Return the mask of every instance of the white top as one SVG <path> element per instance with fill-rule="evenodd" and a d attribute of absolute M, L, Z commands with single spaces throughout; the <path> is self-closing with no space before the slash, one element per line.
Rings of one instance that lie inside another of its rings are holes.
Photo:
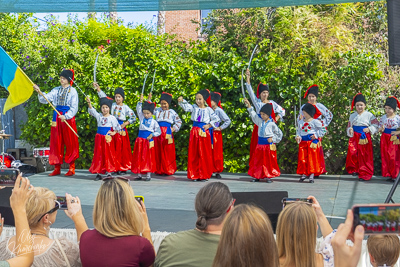
<path fill-rule="evenodd" d="M 320 103 L 316 103 L 315 106 L 318 108 L 322 115 L 320 115 L 317 119 L 321 121 L 323 127 L 319 133 L 318 132 L 319 137 L 323 137 L 326 133 L 326 128 L 331 122 L 333 118 L 333 115 L 331 111 L 327 109 L 324 105 Z M 302 112 L 305 105 L 304 103 L 301 107 L 300 111 L 303 116 L 305 115 Z M 300 112 L 299 115 L 300 117 Z"/>
<path fill-rule="evenodd" d="M 350 134 L 350 129 L 354 126 L 366 126 L 369 128 L 371 135 L 375 134 L 378 130 L 379 123 L 375 116 L 371 113 L 367 111 L 362 112 L 364 113 L 359 114 L 356 112 L 352 113 L 350 116 L 346 131 L 348 136 L 350 137 L 354 136 Z"/>
<path fill-rule="evenodd" d="M 253 121 L 258 127 L 258 136 L 261 137 L 268 138 L 272 137 L 273 141 L 273 143 L 278 143 L 282 140 L 283 134 L 282 132 L 275 123 L 274 120 L 270 119 L 266 122 L 260 118 L 251 106 L 248 110 L 250 114 L 250 116 Z"/>
<path fill-rule="evenodd" d="M 395 129 L 400 128 L 400 116 L 396 114 L 394 118 L 387 118 L 387 115 L 383 115 L 385 116 L 382 116 L 379 122 L 379 128 L 383 126 L 388 129 Z"/>
<path fill-rule="evenodd" d="M 317 253 L 322 254 L 324 261 L 324 267 L 334 267 L 334 253 L 333 248 L 331 242 L 336 233 L 336 228 L 333 232 L 326 236 L 318 246 L 316 250 Z"/>
<path fill-rule="evenodd" d="M 131 108 L 125 104 L 124 105 L 124 102 L 122 106 L 117 104 L 116 102 L 113 102 L 110 114 L 117 118 L 118 120 L 125 121 L 127 116 L 128 118 L 129 116 L 128 120 L 130 124 L 133 124 L 136 120 L 137 119 L 135 114 Z M 100 98 L 107 97 L 107 96 L 103 91 L 99 91 L 98 94 L 98 95 Z"/>
<path fill-rule="evenodd" d="M 142 103 L 140 102 L 139 101 L 136 107 L 137 112 L 140 122 L 139 130 L 150 131 L 154 137 L 161 135 L 161 130 L 158 123 L 157 122 L 154 118 L 145 119 L 145 118 L 142 112 Z"/>
<path fill-rule="evenodd" d="M 192 105 L 185 100 L 181 101 L 183 102 L 179 102 L 179 104 L 186 112 L 190 112 L 192 113 L 191 118 L 192 121 L 202 122 L 207 124 L 211 124 L 212 128 L 217 128 L 216 123 L 221 121 L 217 115 L 212 108 L 208 107 L 202 108 L 200 108 L 195 104 Z"/>
<path fill-rule="evenodd" d="M 158 122 L 167 122 L 171 124 L 171 127 L 173 127 L 175 131 L 176 132 L 178 132 L 180 130 L 182 123 L 182 121 L 179 116 L 173 109 L 164 110 L 163 111 L 161 107 L 155 109 L 154 114 L 157 121 Z"/>
<path fill-rule="evenodd" d="M 220 127 L 222 131 L 223 130 L 227 128 L 228 128 L 231 123 L 231 121 L 230 119 L 223 109 L 219 107 L 217 107 L 214 111 L 219 118 L 221 122 L 224 122 L 221 126 L 219 121 L 218 123 L 217 121 L 216 125 L 220 125 L 216 127 Z"/>
<path fill-rule="evenodd" d="M 99 113 L 93 108 L 88 108 L 88 111 L 90 115 L 96 118 L 98 127 L 112 127 L 114 131 L 120 131 L 121 129 L 119 124 L 117 120 L 114 116 L 110 115 L 106 117 Z"/>
<path fill-rule="evenodd" d="M 306 136 L 310 134 L 314 134 L 317 138 L 322 136 L 319 135 L 319 134 L 322 128 L 322 123 L 320 120 L 314 119 L 308 122 L 305 122 L 303 118 L 302 120 L 298 120 L 297 125 L 297 136 Z"/>
<path fill-rule="evenodd" d="M 251 85 L 246 83 L 246 87 L 247 91 L 250 96 L 251 100 L 253 104 L 256 109 L 257 114 L 261 114 L 260 113 L 261 108 L 267 103 L 264 103 L 258 98 L 256 96 L 251 86 Z M 273 100 L 269 100 L 269 102 L 273 105 L 273 109 L 276 116 L 279 115 L 281 119 L 282 120 L 285 115 L 285 109 L 284 109 L 274 101 Z"/>
<path fill-rule="evenodd" d="M 78 110 L 78 106 L 79 102 L 78 94 L 75 88 L 70 86 L 64 88 L 61 86 L 53 88 L 49 93 L 43 93 L 44 96 L 55 106 L 59 105 L 60 106 L 66 106 L 70 107 L 70 110 L 65 113 L 64 115 L 67 120 L 72 119 L 76 114 Z M 44 104 L 48 104 L 44 97 L 39 94 L 38 93 L 38 98 L 40 103 Z"/>

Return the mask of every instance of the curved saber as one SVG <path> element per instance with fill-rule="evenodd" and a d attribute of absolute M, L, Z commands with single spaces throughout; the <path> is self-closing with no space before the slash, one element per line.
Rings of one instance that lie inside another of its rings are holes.
<path fill-rule="evenodd" d="M 251 63 L 256 50 L 258 46 L 258 44 L 257 44 L 254 49 L 251 55 L 251 57 L 249 61 L 248 68 L 249 69 L 250 69 Z"/>
<path fill-rule="evenodd" d="M 75 81 L 74 83 L 74 81 L 70 79 L 70 81 L 72 81 L 75 86 L 76 84 L 76 86 L 82 93 L 85 97 L 86 99 L 87 97 L 87 96 L 83 91 L 78 85 L 78 83 L 77 85 Z"/>
<path fill-rule="evenodd" d="M 243 93 L 243 98 L 246 98 L 245 93 L 243 81 L 244 71 L 244 69 L 242 69 L 241 83 L 242 95 Z"/>
<path fill-rule="evenodd" d="M 154 87 L 154 83 L 156 71 L 155 69 L 153 76 L 152 84 L 150 93 L 152 93 Z"/>
<path fill-rule="evenodd" d="M 96 73 L 97 65 L 99 54 L 98 52 L 96 57 L 94 66 L 93 79 L 94 82 L 98 82 L 96 80 Z"/>
<path fill-rule="evenodd" d="M 142 89 L 142 93 L 141 94 L 143 95 L 145 87 L 146 81 L 148 76 L 148 72 L 145 76 L 145 77 Z"/>

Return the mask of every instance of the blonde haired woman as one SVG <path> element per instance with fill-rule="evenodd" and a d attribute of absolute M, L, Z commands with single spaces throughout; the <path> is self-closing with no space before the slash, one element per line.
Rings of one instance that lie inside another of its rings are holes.
<path fill-rule="evenodd" d="M 214 257 L 213 267 L 242 267 L 246 266 L 259 267 L 277 267 L 279 266 L 277 249 L 271 224 L 267 215 L 260 208 L 253 206 L 244 204 L 240 204 L 234 208 L 226 218 L 215 258 Z"/>
<path fill-rule="evenodd" d="M 35 187 L 30 195 L 26 204 L 26 210 L 28 222 L 31 231 L 34 255 L 33 267 L 74 266 L 81 266 L 79 255 L 79 249 L 78 244 L 63 237 L 54 240 L 49 238 L 50 226 L 56 221 L 57 211 L 60 207 L 60 203 L 56 202 L 56 196 L 53 192 L 46 188 L 39 187 Z M 71 195 L 67 194 L 68 209 L 67 214 L 74 222 L 77 230 L 78 241 L 83 229 L 86 229 L 87 227 L 82 214 L 79 198 L 72 198 Z M 15 236 L 5 240 L 0 243 L 0 260 L 4 260 L 15 256 L 15 252 L 19 249 L 15 245 L 17 241 Z"/>
<path fill-rule="evenodd" d="M 312 195 L 307 198 L 313 200 L 312 205 L 304 202 L 294 202 L 287 205 L 279 215 L 276 232 L 276 240 L 278 248 L 280 266 L 285 267 L 311 267 L 334 266 L 333 258 L 334 258 L 331 240 L 335 234 L 324 214 L 317 200 Z M 316 250 L 317 233 L 318 229 L 317 222 L 319 223 L 324 240 Z"/>
<path fill-rule="evenodd" d="M 126 180 L 120 179 L 115 179 L 111 178 L 104 181 L 99 190 L 94 204 L 93 213 L 93 221 L 95 229 L 86 231 L 82 235 L 80 243 L 80 249 L 82 264 L 83 267 L 96 266 L 149 266 L 153 264 L 155 258 L 155 254 L 151 239 L 150 228 L 144 203 L 139 204 L 135 199 L 133 190 Z"/>

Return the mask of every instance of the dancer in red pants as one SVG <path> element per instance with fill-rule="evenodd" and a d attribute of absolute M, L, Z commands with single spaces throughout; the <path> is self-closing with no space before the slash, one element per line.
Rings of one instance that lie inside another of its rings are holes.
<path fill-rule="evenodd" d="M 63 70 L 60 75 L 60 82 L 61 86 L 54 88 L 48 93 L 43 93 L 44 97 L 41 94 L 40 88 L 35 84 L 33 89 L 39 93 L 39 102 L 43 104 L 48 104 L 46 99 L 52 103 L 60 114 L 60 116 L 54 111 L 51 125 L 50 146 L 49 164 L 55 166 L 54 171 L 49 176 L 61 175 L 61 165 L 64 161 L 69 164 L 69 169 L 65 176 L 71 176 L 75 174 L 75 161 L 79 156 L 79 147 L 78 138 L 75 134 L 77 131 L 75 119 L 75 116 L 78 110 L 78 105 L 79 101 L 76 89 L 72 86 L 74 78 L 74 74 L 73 70 Z M 63 122 L 66 122 L 74 129 L 75 133 Z M 64 155 L 64 150 L 66 149 L 65 158 Z"/>
<path fill-rule="evenodd" d="M 374 172 L 373 153 L 373 148 L 371 139 L 371 135 L 375 134 L 378 130 L 379 123 L 373 114 L 365 110 L 366 106 L 366 98 L 359 92 L 353 99 L 351 109 L 356 108 L 356 112 L 352 113 L 350 116 L 347 128 L 347 134 L 350 138 L 349 140 L 347 157 L 346 162 L 346 169 L 348 173 L 358 177 L 360 181 L 370 180 Z"/>

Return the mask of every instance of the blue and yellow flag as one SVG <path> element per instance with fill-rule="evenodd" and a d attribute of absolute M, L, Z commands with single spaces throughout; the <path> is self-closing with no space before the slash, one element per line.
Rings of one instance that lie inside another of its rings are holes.
<path fill-rule="evenodd" d="M 5 87 L 9 94 L 7 99 L 3 110 L 3 114 L 10 109 L 23 103 L 29 99 L 33 92 L 33 83 L 26 75 L 21 69 L 10 57 L 0 45 L 0 86 Z"/>

